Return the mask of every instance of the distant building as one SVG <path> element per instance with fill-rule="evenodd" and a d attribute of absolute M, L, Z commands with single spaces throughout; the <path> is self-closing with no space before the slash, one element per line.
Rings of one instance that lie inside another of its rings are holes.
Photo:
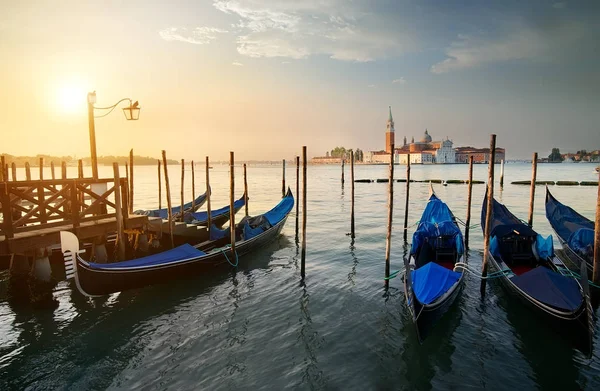
<path fill-rule="evenodd" d="M 469 163 L 469 156 L 473 156 L 474 163 L 489 163 L 490 157 L 490 148 L 460 147 L 455 148 L 456 160 L 457 163 Z M 505 159 L 505 148 L 496 148 L 495 157 L 495 163 L 499 163 Z"/>
<path fill-rule="evenodd" d="M 385 152 L 390 153 L 392 149 L 395 144 L 395 135 L 394 122 L 392 117 L 391 106 L 389 106 L 389 115 L 386 128 L 386 147 Z"/>

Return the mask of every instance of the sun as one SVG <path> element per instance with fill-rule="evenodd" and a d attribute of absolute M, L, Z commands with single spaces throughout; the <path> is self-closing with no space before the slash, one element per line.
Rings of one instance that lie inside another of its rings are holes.
<path fill-rule="evenodd" d="M 85 89 L 80 86 L 72 84 L 67 84 L 59 87 L 57 93 L 57 98 L 56 102 L 59 109 L 64 113 L 68 114 L 78 112 L 85 109 L 86 105 L 87 94 Z"/>

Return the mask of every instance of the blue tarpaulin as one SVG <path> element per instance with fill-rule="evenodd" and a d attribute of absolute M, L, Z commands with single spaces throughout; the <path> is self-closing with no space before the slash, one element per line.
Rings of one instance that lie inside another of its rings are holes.
<path fill-rule="evenodd" d="M 546 200 L 546 216 L 553 228 L 565 243 L 575 232 L 583 228 L 594 230 L 594 223 L 571 208 L 561 203 L 555 199 L 549 191 L 547 191 Z"/>
<path fill-rule="evenodd" d="M 464 250 L 463 243 L 462 234 L 459 228 L 454 221 L 454 218 L 448 206 L 433 194 L 430 198 L 428 203 L 422 215 L 419 225 L 412 238 L 411 254 L 415 254 L 419 251 L 421 247 L 426 241 L 435 239 L 443 236 L 451 242 L 443 243 L 444 247 L 455 247 L 458 254 L 462 254 Z"/>
<path fill-rule="evenodd" d="M 294 205 L 294 199 L 289 189 L 288 192 L 284 198 L 271 210 L 264 214 L 264 216 L 272 226 L 277 224 L 287 216 L 292 209 Z"/>
<path fill-rule="evenodd" d="M 101 269 L 105 269 L 129 267 L 134 267 L 155 265 L 166 264 L 186 259 L 199 257 L 206 254 L 205 253 L 188 244 L 184 244 L 173 249 L 156 254 L 132 260 L 105 264 L 97 263 L 88 263 L 92 268 Z"/>
<path fill-rule="evenodd" d="M 412 286 L 415 296 L 422 304 L 430 304 L 449 290 L 461 277 L 461 273 L 452 271 L 433 262 L 429 262 L 423 266 L 411 272 Z"/>
<path fill-rule="evenodd" d="M 260 226 L 253 228 L 249 225 L 248 220 L 244 220 L 243 231 L 243 239 L 246 240 L 250 239 L 264 232 L 266 227 Z"/>
<path fill-rule="evenodd" d="M 546 238 L 538 234 L 535 243 L 535 247 L 537 255 L 539 259 L 548 259 L 554 256 L 553 239 L 551 234 Z"/>
<path fill-rule="evenodd" d="M 206 211 L 200 212 L 190 213 L 186 215 L 186 219 L 193 223 L 199 224 L 200 223 L 206 223 L 208 220 L 208 212 Z M 217 217 L 227 214 L 229 214 L 230 210 L 230 206 L 229 205 L 222 208 L 215 210 L 211 210 L 211 218 L 214 219 Z M 234 210 L 238 210 L 244 206 L 245 202 L 244 197 L 240 199 L 235 201 L 234 204 Z"/>
<path fill-rule="evenodd" d="M 213 241 L 221 239 L 230 236 L 230 229 L 229 227 L 225 229 L 221 229 L 212 224 L 210 231 L 210 235 L 209 240 Z"/>
<path fill-rule="evenodd" d="M 147 210 L 138 210 L 134 212 L 134 214 L 141 215 L 145 215 L 151 217 L 159 217 L 163 219 L 168 219 L 168 208 L 161 208 L 163 209 Z M 195 198 L 194 205 L 198 208 L 202 206 L 206 200 L 207 194 L 205 193 Z M 181 206 L 171 207 L 172 214 L 174 215 L 180 213 L 181 209 Z M 192 208 L 192 202 L 184 204 L 184 212 Z"/>
<path fill-rule="evenodd" d="M 594 246 L 594 240 L 595 232 L 593 229 L 581 228 L 573 233 L 568 240 L 569 247 L 576 252 L 585 257 L 591 259 L 593 258 Z"/>
<path fill-rule="evenodd" d="M 573 311 L 579 307 L 583 299 L 576 281 L 569 277 L 564 276 L 544 267 L 540 266 L 521 275 L 512 278 L 513 283 L 529 295 L 542 302 L 553 307 L 569 311 Z"/>

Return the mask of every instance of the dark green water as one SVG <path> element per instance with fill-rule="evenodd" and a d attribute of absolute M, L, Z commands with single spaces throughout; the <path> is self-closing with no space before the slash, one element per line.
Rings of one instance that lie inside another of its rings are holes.
<path fill-rule="evenodd" d="M 295 215 L 291 215 L 282 236 L 268 246 L 242 260 L 243 266 L 219 276 L 194 276 L 187 280 L 93 299 L 82 297 L 70 283 L 61 282 L 54 293 L 59 305 L 54 311 L 15 307 L 0 298 L 0 389 L 208 389 L 438 389 L 600 389 L 600 330 L 597 326 L 592 358 L 584 357 L 564 336 L 548 327 L 502 289 L 501 285 L 491 281 L 483 298 L 479 292 L 479 280 L 470 276 L 459 300 L 437 325 L 423 345 L 419 345 L 404 302 L 401 279 L 393 279 L 387 292 L 383 283 L 386 221 L 387 184 L 356 184 L 356 241 L 349 239 L 350 183 L 341 188 L 339 167 L 309 167 L 307 278 L 302 284 L 299 271 L 299 250 L 295 240 Z M 251 213 L 260 213 L 276 202 L 282 185 L 280 167 L 249 168 Z M 392 270 L 400 269 L 405 248 L 402 243 L 405 184 L 395 184 L 393 255 Z M 597 188 L 553 187 L 553 194 L 592 218 Z M 592 165 L 541 165 L 538 179 L 594 180 Z M 529 187 L 509 185 L 496 194 L 518 217 L 527 218 Z M 466 165 L 413 167 L 412 176 L 416 179 L 463 179 L 466 175 Z M 153 207 L 154 167 L 136 174 L 136 206 Z M 463 219 L 466 212 L 466 186 L 436 187 L 437 194 Z M 409 221 L 412 226 L 418 219 L 427 199 L 427 184 L 412 184 Z M 214 166 L 215 205 L 226 204 L 227 167 Z M 543 211 L 543 187 L 537 188 L 534 228 L 546 235 L 551 233 Z M 472 229 L 469 259 L 475 267 L 481 266 L 482 246 L 481 228 Z M 507 181 L 529 179 L 529 165 L 506 165 Z M 357 167 L 357 178 L 382 178 L 387 176 L 387 167 Z M 484 186 L 474 187 L 473 224 L 478 223 Z M 487 167 L 477 166 L 475 179 L 485 179 Z M 397 177 L 404 177 L 404 167 L 397 165 Z M 295 169 L 288 169 L 288 181 L 294 179 Z"/>

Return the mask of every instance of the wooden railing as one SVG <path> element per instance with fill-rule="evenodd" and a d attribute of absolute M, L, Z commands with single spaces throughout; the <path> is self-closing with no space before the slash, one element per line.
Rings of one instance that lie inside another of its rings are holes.
<path fill-rule="evenodd" d="M 83 222 L 116 217 L 115 195 L 115 185 L 120 186 L 121 201 L 120 203 L 123 217 L 128 218 L 128 186 L 125 178 L 121 178 L 117 181 L 113 179 L 101 179 L 81 178 L 79 179 L 67 179 L 24 181 L 9 181 L 0 183 L 0 203 L 3 219 L 1 226 L 1 233 L 7 239 L 14 237 L 16 233 L 66 225 L 71 225 L 76 229 Z"/>

